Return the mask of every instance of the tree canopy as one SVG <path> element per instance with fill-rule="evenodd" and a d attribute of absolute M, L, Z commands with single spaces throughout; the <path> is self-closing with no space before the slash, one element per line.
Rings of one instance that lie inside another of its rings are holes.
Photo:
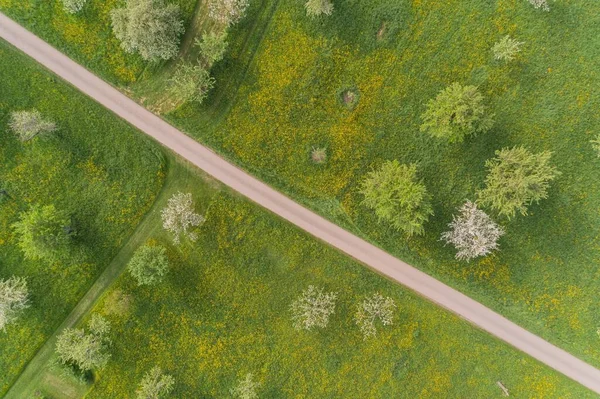
<path fill-rule="evenodd" d="M 396 160 L 385 162 L 379 169 L 369 173 L 363 182 L 361 191 L 364 196 L 363 204 L 374 210 L 378 218 L 389 223 L 398 230 L 403 231 L 408 235 L 424 233 L 423 225 L 433 213 L 430 201 L 430 197 L 424 184 L 417 180 L 417 173 L 416 164 L 402 165 Z"/>
<path fill-rule="evenodd" d="M 179 6 L 175 4 L 167 4 L 162 0 L 126 0 L 125 7 L 115 9 L 111 11 L 112 28 L 115 35 L 121 42 L 122 48 L 129 53 L 138 52 L 146 60 L 154 61 L 171 59 L 177 55 L 179 48 L 180 35 L 184 32 L 184 26 L 180 16 Z"/>
<path fill-rule="evenodd" d="M 493 115 L 489 115 L 484 104 L 484 99 L 475 86 L 463 86 L 458 83 L 454 83 L 440 92 L 436 97 L 428 102 L 426 111 L 421 116 L 423 121 L 420 130 L 429 134 L 434 137 L 446 139 L 450 142 L 462 142 L 466 136 L 489 131 L 493 125 Z"/>
<path fill-rule="evenodd" d="M 39 205 L 34 205 L 27 211 L 21 213 L 19 221 L 11 225 L 17 236 L 19 246 L 22 250 L 26 258 L 35 260 L 42 259 L 50 261 L 54 261 L 63 258 L 68 254 L 70 246 L 72 233 L 70 226 L 70 219 L 65 212 L 59 211 L 52 205 L 43 206 Z"/>
<path fill-rule="evenodd" d="M 478 193 L 478 203 L 485 206 L 489 206 L 499 214 L 510 218 L 514 217 L 517 211 L 523 215 L 527 215 L 527 206 L 542 199 L 547 198 L 547 192 L 550 182 L 561 173 L 549 164 L 551 152 L 547 151 L 535 154 L 523 147 L 514 147 L 495 151 L 496 157 L 485 162 L 488 172 L 486 179 L 486 187 Z"/>
<path fill-rule="evenodd" d="M 138 248 L 127 265 L 128 270 L 137 281 L 139 285 L 153 285 L 162 281 L 167 273 L 169 266 L 168 259 L 166 255 L 166 249 L 161 246 L 155 246 L 145 245 Z"/>

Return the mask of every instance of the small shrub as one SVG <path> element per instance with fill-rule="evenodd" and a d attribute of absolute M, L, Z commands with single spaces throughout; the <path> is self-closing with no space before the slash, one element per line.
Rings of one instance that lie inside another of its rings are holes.
<path fill-rule="evenodd" d="M 237 386 L 233 388 L 230 392 L 233 397 L 237 399 L 258 399 L 257 389 L 261 386 L 259 383 L 253 381 L 253 375 L 250 373 L 248 373 L 243 380 L 240 381 Z"/>
<path fill-rule="evenodd" d="M 307 15 L 312 18 L 318 17 L 322 15 L 326 15 L 328 16 L 332 14 L 334 8 L 333 3 L 329 0 L 309 0 L 305 2 L 305 7 Z"/>
<path fill-rule="evenodd" d="M 549 8 L 548 0 L 527 0 L 533 7 L 537 9 L 541 9 L 544 11 L 550 11 L 550 6 Z"/>
<path fill-rule="evenodd" d="M 311 159 L 313 163 L 318 164 L 323 164 L 327 159 L 327 153 L 326 148 L 322 147 L 314 147 L 311 151 Z"/>
<path fill-rule="evenodd" d="M 494 210 L 510 219 L 518 211 L 523 215 L 527 215 L 527 206 L 542 199 L 547 198 L 547 190 L 551 181 L 561 173 L 549 164 L 551 152 L 545 152 L 534 154 L 523 147 L 515 147 L 511 149 L 505 148 L 496 152 L 497 157 L 485 162 L 488 172 L 485 189 L 478 192 L 478 202 L 483 205 L 489 206 Z"/>
<path fill-rule="evenodd" d="M 213 32 L 203 34 L 201 40 L 196 39 L 195 44 L 199 49 L 201 58 L 208 69 L 215 63 L 222 60 L 227 48 L 228 44 L 226 40 L 228 32 L 224 31 L 218 34 Z"/>
<path fill-rule="evenodd" d="M 525 43 L 519 42 L 512 38 L 508 35 L 506 35 L 492 47 L 492 51 L 495 59 L 503 61 L 510 61 L 514 59 L 516 55 L 520 50 L 520 47 Z"/>
<path fill-rule="evenodd" d="M 166 248 L 159 246 L 151 246 L 145 245 L 138 248 L 135 252 L 128 264 L 127 267 L 132 276 L 136 279 L 138 285 L 153 285 L 162 282 L 169 269 L 168 259 L 166 255 Z"/>
<path fill-rule="evenodd" d="M 452 85 L 443 90 L 433 99 L 428 102 L 426 110 L 421 117 L 423 121 L 420 130 L 429 134 L 434 137 L 446 139 L 450 142 L 462 142 L 466 136 L 489 131 L 493 125 L 493 115 L 489 115 L 483 102 L 483 97 L 475 86 L 463 86 L 454 82 Z"/>
<path fill-rule="evenodd" d="M 592 148 L 596 153 L 599 158 L 600 156 L 600 134 L 598 134 L 595 139 L 591 140 L 590 142 L 592 146 Z"/>
<path fill-rule="evenodd" d="M 362 183 L 361 192 L 364 196 L 363 204 L 374 210 L 378 218 L 389 223 L 396 229 L 404 232 L 409 236 L 416 234 L 422 234 L 424 230 L 423 225 L 433 213 L 429 195 L 424 184 L 416 179 L 416 165 L 400 165 L 398 160 L 385 162 L 378 170 L 370 172 Z"/>
<path fill-rule="evenodd" d="M 184 62 L 178 66 L 173 76 L 170 80 L 169 93 L 179 102 L 194 101 L 201 103 L 205 100 L 209 92 L 214 86 L 215 82 L 214 78 L 210 76 L 210 72 L 202 66 L 189 64 Z"/>
<path fill-rule="evenodd" d="M 77 13 L 82 10 L 87 1 L 88 0 L 62 0 L 63 4 L 63 7 L 65 11 L 71 14 L 73 14 Z"/>

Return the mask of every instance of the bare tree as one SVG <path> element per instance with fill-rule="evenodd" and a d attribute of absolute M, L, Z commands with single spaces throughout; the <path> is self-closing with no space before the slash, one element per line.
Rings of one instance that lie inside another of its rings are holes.
<path fill-rule="evenodd" d="M 324 293 L 322 288 L 317 288 L 310 285 L 307 290 L 303 291 L 302 295 L 291 304 L 290 309 L 292 313 L 292 318 L 294 322 L 294 328 L 301 331 L 301 329 L 310 330 L 314 327 L 326 328 L 329 318 L 334 312 L 335 308 L 335 302 L 337 298 L 337 293 L 332 292 L 328 293 Z"/>
<path fill-rule="evenodd" d="M 71 14 L 75 14 L 82 10 L 87 0 L 62 0 L 63 4 L 63 7 L 65 11 Z"/>
<path fill-rule="evenodd" d="M 508 34 L 502 38 L 502 39 L 495 43 L 492 49 L 493 55 L 496 60 L 506 61 L 510 61 L 514 59 L 517 53 L 521 50 L 520 48 L 524 43 L 511 38 Z"/>
<path fill-rule="evenodd" d="M 249 373 L 240 381 L 237 386 L 230 390 L 233 397 L 239 399 L 258 399 L 258 394 L 256 392 L 260 385 L 259 383 L 253 381 L 253 374 Z"/>
<path fill-rule="evenodd" d="M 169 199 L 167 207 L 162 210 L 161 214 L 163 223 L 163 227 L 174 235 L 173 239 L 176 244 L 180 242 L 180 236 L 183 235 L 192 241 L 197 240 L 197 234 L 190 231 L 190 228 L 198 226 L 205 221 L 205 218 L 195 212 L 191 193 L 186 194 L 178 192 Z"/>
<path fill-rule="evenodd" d="M 462 260 L 470 260 L 477 257 L 486 255 L 494 250 L 498 248 L 498 239 L 504 234 L 504 230 L 499 226 L 484 212 L 478 209 L 476 205 L 468 200 L 460 209 L 460 213 L 458 217 L 453 217 L 453 221 L 448 225 L 451 230 L 442 234 L 441 239 L 452 245 L 457 249 L 456 258 Z"/>
<path fill-rule="evenodd" d="M 333 3 L 329 0 L 307 0 L 305 4 L 306 13 L 309 17 L 314 18 L 322 15 L 326 15 L 328 16 L 332 14 L 334 7 Z"/>
<path fill-rule="evenodd" d="M 378 319 L 384 326 L 393 324 L 393 313 L 396 306 L 394 300 L 389 297 L 383 297 L 380 293 L 376 293 L 369 297 L 368 297 L 358 305 L 355 315 L 355 320 L 361 331 L 365 339 L 376 335 L 377 330 L 375 324 Z"/>
<path fill-rule="evenodd" d="M 0 280 L 0 331 L 5 331 L 7 325 L 11 324 L 18 318 L 20 313 L 29 306 L 28 300 L 29 294 L 26 281 L 24 278 L 14 276 L 5 280 Z"/>
<path fill-rule="evenodd" d="M 11 117 L 9 122 L 9 126 L 19 139 L 24 142 L 30 140 L 40 134 L 49 133 L 53 132 L 57 129 L 55 123 L 49 120 L 45 119 L 39 111 L 35 109 L 28 111 L 25 110 L 21 111 L 15 111 L 11 113 Z"/>
<path fill-rule="evenodd" d="M 146 373 L 142 380 L 136 393 L 136 399 L 159 399 L 167 397 L 168 394 L 172 392 L 175 381 L 171 375 L 164 374 L 159 366 L 154 366 L 150 371 Z"/>

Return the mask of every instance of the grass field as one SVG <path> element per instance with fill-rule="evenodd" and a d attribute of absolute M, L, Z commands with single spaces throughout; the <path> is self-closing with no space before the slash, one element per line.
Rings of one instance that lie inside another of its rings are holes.
<path fill-rule="evenodd" d="M 498 311 L 532 331 L 596 365 L 600 365 L 597 329 L 600 317 L 596 312 L 600 226 L 597 170 L 600 164 L 588 143 L 600 130 L 598 83 L 600 14 L 594 1 L 572 0 L 553 3 L 549 14 L 532 9 L 525 0 L 481 1 L 392 1 L 374 0 L 336 2 L 336 10 L 330 18 L 311 21 L 305 17 L 301 1 L 283 0 L 278 3 L 266 1 L 254 7 L 250 18 L 232 32 L 233 48 L 215 71 L 219 85 L 205 106 L 185 105 L 167 118 L 223 154 L 319 212 Z M 484 161 L 501 147 L 523 144 L 536 151 L 552 150 L 554 163 L 562 173 L 550 190 L 550 198 L 531 208 L 530 215 L 503 223 L 508 231 L 497 255 L 467 264 L 454 261 L 452 248 L 444 248 L 438 239 L 458 205 L 473 197 L 485 177 Z M 367 171 L 388 159 L 419 163 L 419 173 L 433 197 L 435 215 L 426 226 L 426 236 L 408 239 L 377 222 L 369 210 L 361 206 L 357 187 Z M 454 81 L 478 85 L 497 117 L 493 131 L 457 145 L 445 145 L 418 132 L 425 101 Z M 0 0 L 0 8 L 92 69 L 111 79 L 109 61 L 89 58 L 47 19 L 32 13 L 33 1 Z M 492 60 L 491 45 L 507 33 L 526 44 L 516 61 L 505 65 Z M 308 159 L 312 146 L 327 146 L 330 156 L 326 165 L 314 166 Z M 360 97 L 357 107 L 349 111 L 340 101 L 340 93 L 347 88 L 358 90 Z M 214 393 L 223 392 L 237 375 L 212 376 Z M 118 384 L 108 368 L 92 395 L 108 395 L 101 389 Z M 157 334 L 157 346 L 173 349 L 168 330 Z M 81 35 L 84 39 L 110 30 L 105 24 Z M 182 331 L 202 329 L 189 320 L 181 321 Z M 209 278 L 211 267 L 207 266 L 190 275 Z M 145 328 L 149 316 L 140 312 L 139 330 Z M 130 343 L 141 337 L 141 332 L 130 332 Z M 193 281 L 186 281 L 186 289 L 194 293 Z M 133 75 L 137 77 L 144 65 L 138 64 Z M 267 371 L 255 372 L 266 382 Z M 177 322 L 166 313 L 165 323 Z M 167 300 L 159 292 L 154 300 Z M 205 308 L 193 308 L 196 316 Z M 123 281 L 123 289 L 132 289 Z"/>
<path fill-rule="evenodd" d="M 228 398 L 230 388 L 246 373 L 253 373 L 261 384 L 260 398 L 373 398 L 502 397 L 497 381 L 502 381 L 516 398 L 574 398 L 593 397 L 587 391 L 435 306 L 419 298 L 297 230 L 269 213 L 225 190 L 193 168 L 171 160 L 164 191 L 157 203 L 164 204 L 170 195 L 179 191 L 193 193 L 197 211 L 206 216 L 207 222 L 200 229 L 197 243 L 186 242 L 176 247 L 172 245 L 170 236 L 161 229 L 159 213 L 154 211 L 145 223 L 156 227 L 144 229 L 145 237 L 137 237 L 136 242 L 149 241 L 167 246 L 171 269 L 166 281 L 154 288 L 138 287 L 128 273 L 124 273 L 99 302 L 95 310 L 105 315 L 112 322 L 112 359 L 102 372 L 86 398 L 131 398 L 144 373 L 156 363 L 175 377 L 176 383 L 172 396 L 179 398 Z M 288 306 L 310 283 L 340 293 L 336 311 L 327 329 L 301 333 L 293 329 Z M 395 325 L 381 330 L 375 339 L 365 341 L 352 318 L 357 302 L 375 291 L 394 298 L 398 306 Z M 129 298 L 121 303 L 115 298 Z"/>
<path fill-rule="evenodd" d="M 0 279 L 14 275 L 26 277 L 31 291 L 31 306 L 19 321 L 0 334 L 0 397 L 36 351 L 54 331 L 122 246 L 152 203 L 162 184 L 165 167 L 163 157 L 158 147 L 95 103 L 53 77 L 4 43 L 0 42 L 0 184 L 9 193 L 0 201 Z M 73 257 L 51 264 L 42 261 L 25 260 L 16 245 L 16 239 L 10 226 L 31 204 L 53 205 L 70 213 L 77 232 Z M 25 143 L 19 142 L 7 126 L 10 111 L 35 108 L 57 123 L 59 131 L 47 137 L 40 137 Z"/>
<path fill-rule="evenodd" d="M 190 105 L 169 116 L 172 121 L 223 154 L 315 210 L 502 313 L 523 326 L 596 365 L 600 365 L 598 300 L 600 215 L 600 184 L 597 178 L 600 163 L 589 142 L 600 130 L 599 96 L 600 14 L 594 1 L 566 1 L 553 3 L 549 14 L 533 9 L 525 0 L 483 1 L 436 1 L 392 2 L 380 0 L 336 2 L 334 15 L 313 21 L 306 18 L 300 1 L 281 1 L 234 102 L 223 123 L 206 124 L 202 109 Z M 454 261 L 452 247 L 444 247 L 439 238 L 457 207 L 483 186 L 485 174 L 484 162 L 499 148 L 522 144 L 535 151 L 552 150 L 552 162 L 563 173 L 550 188 L 549 199 L 531 207 L 529 216 L 501 222 L 507 231 L 497 255 L 468 263 Z M 425 236 L 408 239 L 377 221 L 373 213 L 362 205 L 358 187 L 367 172 L 389 159 L 418 163 L 419 173 L 433 197 L 435 215 L 427 225 Z M 444 144 L 419 132 L 420 116 L 428 99 L 453 82 L 478 85 L 496 119 L 494 130 L 459 144 Z M 516 61 L 506 64 L 494 61 L 490 49 L 506 33 L 525 44 Z M 342 104 L 340 93 L 350 87 L 361 94 L 357 107 L 350 111 Z M 313 165 L 308 157 L 312 147 L 327 147 L 329 158 L 325 165 Z"/>

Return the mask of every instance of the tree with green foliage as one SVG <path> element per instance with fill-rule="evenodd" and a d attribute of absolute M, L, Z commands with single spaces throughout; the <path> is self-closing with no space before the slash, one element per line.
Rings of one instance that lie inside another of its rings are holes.
<path fill-rule="evenodd" d="M 18 221 L 12 225 L 12 227 L 17 236 L 18 244 L 24 253 L 26 258 L 35 260 L 42 259 L 49 261 L 55 261 L 63 258 L 67 256 L 69 252 L 73 232 L 70 226 L 70 219 L 66 213 L 58 210 L 52 205 L 43 206 L 39 205 L 34 205 L 27 211 L 21 213 Z"/>
<path fill-rule="evenodd" d="M 128 264 L 127 267 L 132 276 L 136 279 L 138 285 L 153 285 L 162 282 L 169 269 L 169 264 L 166 252 L 166 248 L 162 246 L 155 246 L 145 245 L 138 248 L 135 252 Z"/>
<path fill-rule="evenodd" d="M 179 48 L 180 35 L 184 32 L 184 26 L 180 16 L 179 6 L 175 4 L 165 4 L 164 0 L 126 0 L 125 7 L 112 10 L 111 15 L 112 26 L 114 34 L 121 42 L 122 48 L 128 53 L 138 52 L 145 60 L 154 61 L 171 59 L 177 55 Z"/>
<path fill-rule="evenodd" d="M 211 32 L 203 34 L 201 40 L 195 39 L 195 45 L 199 48 L 200 56 L 204 62 L 204 65 L 209 68 L 215 63 L 223 59 L 228 44 L 226 40 L 227 36 L 227 30 L 220 33 L 216 33 L 211 31 Z"/>
<path fill-rule="evenodd" d="M 306 0 L 305 7 L 307 15 L 312 18 L 318 17 L 322 15 L 326 15 L 328 16 L 332 14 L 334 6 L 331 0 Z"/>
<path fill-rule="evenodd" d="M 361 192 L 364 196 L 363 204 L 374 210 L 378 218 L 391 224 L 395 229 L 403 231 L 409 236 L 416 234 L 422 234 L 424 230 L 423 225 L 433 213 L 429 195 L 423 182 L 417 180 L 416 164 L 402 165 L 396 160 L 386 162 L 377 170 L 370 172 L 362 183 Z"/>
<path fill-rule="evenodd" d="M 109 329 L 107 320 L 100 320 L 102 316 L 96 316 L 95 325 L 90 325 L 90 332 L 86 333 L 83 329 L 71 328 L 65 328 L 57 338 L 56 347 L 55 349 L 59 360 L 62 364 L 73 368 L 77 371 L 86 372 L 104 367 L 110 358 L 108 351 L 110 344 L 107 334 Z M 99 330 L 96 329 L 92 330 L 92 327 L 97 327 L 100 325 L 104 326 Z"/>
<path fill-rule="evenodd" d="M 500 41 L 496 42 L 492 48 L 493 55 L 496 60 L 505 61 L 510 61 L 514 59 L 517 53 L 521 51 L 520 47 L 525 43 L 519 42 L 508 35 L 505 35 Z"/>
<path fill-rule="evenodd" d="M 436 97 L 428 102 L 426 111 L 421 116 L 423 123 L 419 129 L 434 137 L 446 139 L 450 142 L 462 142 L 466 136 L 489 131 L 493 125 L 493 115 L 489 115 L 484 104 L 484 99 L 475 86 L 463 86 L 458 83 L 454 83 L 440 92 Z"/>
<path fill-rule="evenodd" d="M 75 14 L 82 10 L 87 0 L 62 0 L 64 10 L 69 13 L 71 14 Z"/>
<path fill-rule="evenodd" d="M 41 113 L 38 110 L 34 109 L 29 111 L 15 111 L 11 113 L 9 124 L 10 129 L 16 134 L 20 141 L 24 142 L 30 140 L 40 134 L 44 134 L 53 132 L 57 129 L 55 123 L 43 117 Z"/>
<path fill-rule="evenodd" d="M 551 181 L 561 173 L 549 164 L 551 152 L 547 151 L 535 154 L 521 146 L 512 148 L 505 148 L 495 152 L 496 157 L 485 162 L 488 172 L 486 179 L 486 187 L 478 193 L 478 203 L 485 206 L 489 206 L 499 214 L 510 218 L 514 217 L 517 210 L 523 215 L 527 215 L 527 206 L 542 199 L 547 198 L 547 190 Z"/>
<path fill-rule="evenodd" d="M 183 103 L 189 101 L 195 101 L 201 104 L 206 98 L 209 92 L 215 86 L 215 80 L 207 69 L 200 65 L 194 65 L 183 61 L 177 68 L 173 76 L 169 81 L 169 91 L 176 102 Z"/>
<path fill-rule="evenodd" d="M 5 331 L 6 326 L 16 321 L 22 311 L 29 306 L 28 300 L 29 294 L 26 281 L 24 278 L 14 276 L 4 280 L 0 279 L 0 331 Z"/>
<path fill-rule="evenodd" d="M 154 366 L 151 370 L 147 372 L 141 381 L 136 394 L 136 399 L 160 399 L 165 398 L 172 392 L 175 381 L 172 375 L 164 374 L 159 366 Z"/>
<path fill-rule="evenodd" d="M 257 389 L 260 387 L 260 383 L 254 381 L 252 373 L 247 373 L 245 378 L 240 381 L 237 386 L 233 388 L 230 392 L 233 397 L 237 399 L 257 399 L 258 397 Z"/>

